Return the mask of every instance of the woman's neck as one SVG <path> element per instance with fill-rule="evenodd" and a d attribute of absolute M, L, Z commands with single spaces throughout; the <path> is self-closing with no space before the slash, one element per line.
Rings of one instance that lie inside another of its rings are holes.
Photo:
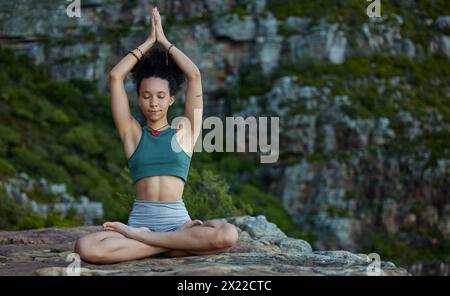
<path fill-rule="evenodd" d="M 146 126 L 154 130 L 163 130 L 169 127 L 166 126 L 169 125 L 167 119 L 161 119 L 161 120 L 154 122 L 156 121 L 147 121 Z"/>

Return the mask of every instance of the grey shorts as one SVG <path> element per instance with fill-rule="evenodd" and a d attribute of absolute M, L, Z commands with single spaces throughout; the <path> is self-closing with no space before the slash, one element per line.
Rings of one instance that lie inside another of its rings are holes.
<path fill-rule="evenodd" d="M 133 207 L 128 219 L 128 226 L 133 227 L 146 227 L 155 232 L 168 232 L 177 230 L 185 223 L 191 220 L 190 216 L 182 199 L 175 201 L 147 201 L 134 199 Z"/>

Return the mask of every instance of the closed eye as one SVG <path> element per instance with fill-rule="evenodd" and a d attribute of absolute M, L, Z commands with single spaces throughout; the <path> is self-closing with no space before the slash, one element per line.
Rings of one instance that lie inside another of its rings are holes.
<path fill-rule="evenodd" d="M 144 96 L 144 99 L 148 99 L 151 97 L 149 96 Z M 164 96 L 160 96 L 157 98 L 163 99 L 166 97 Z"/>
<path fill-rule="evenodd" d="M 146 99 L 150 98 L 150 96 L 144 96 L 145 100 Z M 162 98 L 161 99 L 165 98 L 165 96 L 158 96 L 158 98 Z"/>

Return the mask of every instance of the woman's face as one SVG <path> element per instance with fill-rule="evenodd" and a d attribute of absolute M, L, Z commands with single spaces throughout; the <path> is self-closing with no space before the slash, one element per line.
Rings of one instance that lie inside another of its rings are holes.
<path fill-rule="evenodd" d="M 142 80 L 140 85 L 138 103 L 141 110 L 147 119 L 151 121 L 158 121 L 162 118 L 166 117 L 169 106 L 173 104 L 175 97 L 173 96 L 169 96 L 169 85 L 167 80 L 154 77 L 146 78 Z"/>

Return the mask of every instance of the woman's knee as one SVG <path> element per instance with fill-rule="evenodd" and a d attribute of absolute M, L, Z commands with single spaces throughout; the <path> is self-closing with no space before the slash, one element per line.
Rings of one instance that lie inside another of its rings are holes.
<path fill-rule="evenodd" d="M 217 234 L 215 243 L 215 247 L 228 250 L 235 246 L 238 240 L 238 233 L 237 228 L 233 224 L 227 223 L 221 223 L 217 228 Z"/>
<path fill-rule="evenodd" d="M 99 247 L 101 240 L 105 238 L 103 235 L 88 235 L 81 238 L 76 241 L 74 247 L 74 252 L 79 254 L 80 258 L 84 261 L 90 263 L 100 263 L 104 257 L 104 251 Z"/>

